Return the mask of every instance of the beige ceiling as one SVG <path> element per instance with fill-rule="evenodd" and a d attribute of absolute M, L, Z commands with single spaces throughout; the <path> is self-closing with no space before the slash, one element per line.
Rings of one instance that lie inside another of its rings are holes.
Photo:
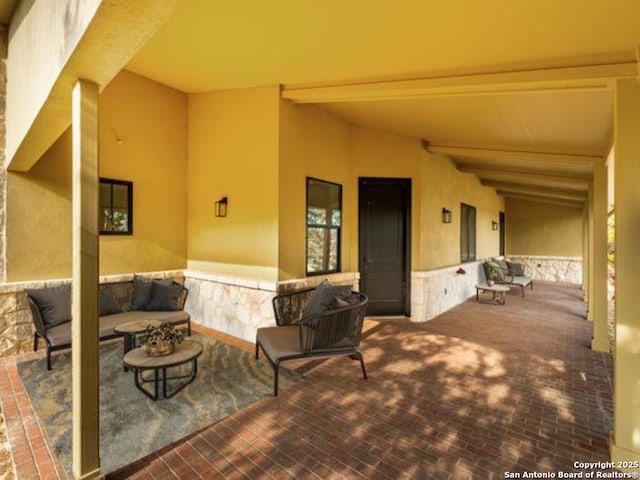
<path fill-rule="evenodd" d="M 633 66 L 640 41 L 640 1 L 632 0 L 603 1 L 599 0 L 506 0 L 443 2 L 375 0 L 328 0 L 317 2 L 295 0 L 219 2 L 207 0 L 184 0 L 171 18 L 126 66 L 129 70 L 186 92 L 198 92 L 282 83 L 286 89 L 349 85 L 365 82 L 375 86 L 395 80 L 446 77 L 473 84 L 470 74 L 505 72 L 529 72 L 533 69 L 624 63 Z M 360 98 L 356 95 L 338 100 L 308 100 L 353 123 L 426 140 L 440 153 L 449 154 L 463 170 L 474 172 L 486 183 L 495 182 L 498 191 L 507 196 L 534 196 L 537 188 L 541 199 L 568 202 L 580 202 L 585 193 L 584 179 L 591 176 L 591 163 L 606 155 L 612 138 L 612 83 L 567 86 L 555 84 L 535 89 L 539 75 L 526 85 L 508 84 L 508 93 L 495 91 L 455 92 L 437 96 L 415 94 L 408 98 Z M 519 152 L 543 152 L 539 155 L 524 155 Z"/>

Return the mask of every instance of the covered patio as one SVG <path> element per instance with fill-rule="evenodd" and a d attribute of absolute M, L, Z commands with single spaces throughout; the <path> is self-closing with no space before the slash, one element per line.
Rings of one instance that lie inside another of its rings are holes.
<path fill-rule="evenodd" d="M 64 318 L 75 354 L 64 353 L 70 388 L 64 426 L 70 430 L 73 479 L 100 479 L 121 467 L 106 461 L 103 447 L 112 440 L 99 412 L 106 405 L 103 348 L 99 340 L 100 289 L 137 278 L 175 280 L 190 294 L 180 306 L 201 333 L 230 342 L 246 357 L 258 329 L 275 324 L 270 301 L 277 295 L 329 281 L 366 294 L 370 317 L 363 349 L 372 379 L 358 382 L 349 361 L 332 360 L 294 368 L 294 377 L 306 376 L 276 399 L 266 398 L 118 475 L 186 478 L 215 472 L 230 476 L 288 475 L 389 476 L 502 476 L 516 470 L 566 471 L 577 461 L 613 460 L 637 475 L 640 462 L 640 316 L 639 199 L 636 186 L 640 166 L 639 9 L 636 0 L 587 3 L 581 1 L 478 4 L 412 1 L 402 9 L 389 0 L 375 5 L 329 1 L 324 7 L 287 0 L 277 7 L 258 1 L 230 3 L 201 0 L 0 0 L 0 132 L 2 169 L 0 183 L 0 391 L 15 463 L 24 478 L 64 475 L 43 436 L 48 435 L 30 402 L 16 363 L 33 358 L 34 324 L 26 290 L 62 287 L 74 295 Z M 531 277 L 537 287 L 508 297 L 504 307 L 469 301 L 486 278 L 488 262 L 503 262 L 505 274 Z M 615 268 L 615 296 L 608 289 L 609 260 Z M 616 236 L 608 237 L 608 220 L 615 210 Z M 122 313 L 140 309 L 133 300 L 122 303 Z"/>
<path fill-rule="evenodd" d="M 505 472 L 580 472 L 604 469 L 575 468 L 575 462 L 609 462 L 608 440 L 612 419 L 612 357 L 590 349 L 592 324 L 586 320 L 581 290 L 577 286 L 540 283 L 523 299 L 512 290 L 505 306 L 481 304 L 472 299 L 425 324 L 416 324 L 404 319 L 369 319 L 362 347 L 371 377 L 366 382 L 358 377 L 358 363 L 337 359 L 294 365 L 305 377 L 277 397 L 265 399 L 197 433 L 134 464 L 107 478 L 169 479 L 210 478 L 400 478 L 504 478 Z M 25 357 L 5 358 L 0 376 L 0 395 L 3 400 L 18 478 L 65 478 L 56 471 L 56 461 L 41 436 L 41 429 L 20 386 L 15 364 Z M 210 330 L 203 331 L 251 352 L 253 345 Z"/>

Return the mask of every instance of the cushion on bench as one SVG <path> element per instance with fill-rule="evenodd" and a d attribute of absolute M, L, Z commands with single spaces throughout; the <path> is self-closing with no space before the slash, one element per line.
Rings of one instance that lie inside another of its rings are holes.
<path fill-rule="evenodd" d="M 131 311 L 99 317 L 99 337 L 102 339 L 115 335 L 114 328 L 118 325 L 125 323 L 144 320 L 147 321 L 158 320 L 164 323 L 177 324 L 185 323 L 189 318 L 189 314 L 183 311 L 159 312 Z M 47 337 L 53 346 L 67 345 L 71 343 L 71 322 L 69 321 L 47 329 Z"/>
<path fill-rule="evenodd" d="M 100 326 L 99 329 L 101 338 L 116 334 L 113 330 L 116 326 L 121 324 L 138 321 L 160 321 L 164 323 L 175 324 L 185 323 L 189 318 L 189 314 L 183 311 L 172 311 L 168 312 L 160 311 L 129 311 L 107 316 L 100 317 L 99 322 Z"/>
<path fill-rule="evenodd" d="M 27 293 L 39 309 L 43 321 L 46 327 L 52 327 L 62 324 L 71 320 L 71 285 L 64 285 L 56 287 L 50 287 L 38 289 L 28 289 Z"/>
<path fill-rule="evenodd" d="M 512 281 L 510 283 L 518 285 L 525 287 L 529 285 L 532 281 L 533 280 L 529 277 L 525 276 L 514 276 Z"/>
<path fill-rule="evenodd" d="M 123 310 L 122 308 L 108 290 L 102 285 L 99 292 L 99 315 L 102 316 L 106 315 L 110 315 L 122 312 Z"/>
<path fill-rule="evenodd" d="M 516 276 L 525 276 L 524 267 L 524 265 L 520 263 L 508 262 L 507 261 L 508 269 L 510 274 Z"/>
<path fill-rule="evenodd" d="M 154 281 L 152 284 L 150 296 L 143 310 L 148 311 L 178 311 L 180 308 L 180 299 L 182 292 L 182 287 L 180 284 L 170 281 Z"/>
<path fill-rule="evenodd" d="M 71 322 L 67 322 L 47 329 L 47 338 L 53 347 L 57 346 L 66 345 L 71 344 Z"/>

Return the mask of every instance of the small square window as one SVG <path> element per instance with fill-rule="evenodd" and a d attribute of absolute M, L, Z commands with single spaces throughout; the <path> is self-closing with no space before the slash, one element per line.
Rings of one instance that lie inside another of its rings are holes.
<path fill-rule="evenodd" d="M 100 178 L 99 218 L 100 235 L 132 235 L 133 231 L 133 182 L 118 180 Z"/>

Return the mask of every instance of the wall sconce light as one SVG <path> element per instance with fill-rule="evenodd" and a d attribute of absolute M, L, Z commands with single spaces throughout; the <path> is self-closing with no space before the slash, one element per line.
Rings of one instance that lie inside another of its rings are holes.
<path fill-rule="evenodd" d="M 227 216 L 227 212 L 228 198 L 225 196 L 219 200 L 215 202 L 215 216 L 218 217 L 225 217 Z"/>
<path fill-rule="evenodd" d="M 492 230 L 496 231 L 497 229 L 498 231 L 498 226 L 499 226 L 498 222 L 494 221 L 492 221 Z"/>
<path fill-rule="evenodd" d="M 452 219 L 452 216 L 451 211 L 445 208 L 443 208 L 442 211 L 442 223 L 451 223 Z"/>

